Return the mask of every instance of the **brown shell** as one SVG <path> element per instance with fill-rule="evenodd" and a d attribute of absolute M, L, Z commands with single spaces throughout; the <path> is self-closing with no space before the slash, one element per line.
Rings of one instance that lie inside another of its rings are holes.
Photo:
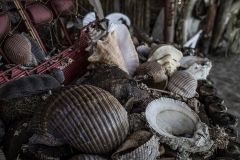
<path fill-rule="evenodd" d="M 7 38 L 7 39 L 4 46 L 4 50 L 7 56 L 13 63 L 18 64 L 27 65 L 32 59 L 31 48 L 31 44 L 29 40 L 24 36 L 20 34 L 15 34 L 11 36 Z"/>
<path fill-rule="evenodd" d="M 103 154 L 111 151 L 121 144 L 126 137 L 129 127 L 126 110 L 122 106 L 111 94 L 97 87 L 86 85 L 77 85 L 73 86 L 67 86 L 57 91 L 47 98 L 31 120 L 29 127 L 29 131 L 36 133 L 29 140 L 30 144 L 43 144 L 51 146 L 58 146 L 66 143 L 84 153 L 97 154 Z"/>
<path fill-rule="evenodd" d="M 1 23 L 0 28 L 0 41 L 2 41 L 8 33 L 10 31 L 11 27 L 11 22 L 9 16 L 7 12 L 1 12 L 0 15 L 0 25 Z"/>
<path fill-rule="evenodd" d="M 100 156 L 96 155 L 84 154 L 79 154 L 81 155 L 77 155 L 71 158 L 70 160 L 109 160 L 106 158 L 104 158 Z"/>
<path fill-rule="evenodd" d="M 197 92 L 196 93 L 197 84 L 197 80 L 194 75 L 187 71 L 183 70 L 179 71 L 176 71 L 172 76 L 169 81 L 168 85 L 167 86 L 168 90 L 175 93 L 187 98 L 191 98 L 195 96 Z"/>
<path fill-rule="evenodd" d="M 131 133 L 141 130 L 147 130 L 147 122 L 145 117 L 141 114 L 137 113 L 132 113 L 134 114 L 129 114 L 128 118 L 129 120 L 129 132 Z"/>
<path fill-rule="evenodd" d="M 73 3 L 73 0 L 54 0 L 52 1 L 58 13 L 63 16 L 64 15 L 70 15 L 75 12 L 75 9 L 74 2 L 77 3 L 74 1 Z"/>
<path fill-rule="evenodd" d="M 113 160 L 119 160 L 117 159 L 126 160 L 134 159 L 139 160 L 154 160 L 160 155 L 159 151 L 159 147 L 158 138 L 153 135 L 152 133 L 145 131 L 138 131 L 133 133 L 125 140 L 125 141 L 115 153 L 111 156 Z"/>

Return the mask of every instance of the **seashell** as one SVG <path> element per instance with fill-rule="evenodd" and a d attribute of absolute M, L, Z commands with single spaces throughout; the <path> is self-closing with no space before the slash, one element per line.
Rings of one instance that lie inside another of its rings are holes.
<path fill-rule="evenodd" d="M 132 41 L 135 47 L 139 46 L 139 44 L 140 44 L 138 40 L 135 36 L 131 36 Z"/>
<path fill-rule="evenodd" d="M 141 45 L 136 48 L 140 61 L 141 60 L 144 62 L 146 62 L 148 58 L 149 54 L 151 50 L 151 48 L 145 45 Z"/>
<path fill-rule="evenodd" d="M 0 85 L 0 100 L 3 100 L 8 102 L 25 97 L 26 96 L 30 96 L 34 94 L 37 94 L 42 93 L 49 90 L 56 89 L 61 86 L 60 85 L 60 84 L 56 79 L 49 75 L 45 74 L 40 74 L 42 75 L 31 75 L 23 77 L 18 78 Z"/>
<path fill-rule="evenodd" d="M 238 137 L 238 131 L 236 129 L 228 127 L 225 127 L 225 132 L 228 136 L 229 139 L 235 141 L 237 141 Z"/>
<path fill-rule="evenodd" d="M 202 58 L 195 56 L 186 56 L 181 58 L 180 63 L 181 67 L 183 67 L 191 73 L 198 79 L 206 79 L 209 74 L 210 71 L 212 67 L 212 65 L 211 61 L 207 58 Z"/>
<path fill-rule="evenodd" d="M 25 119 L 25 120 L 20 121 L 11 125 L 6 134 L 6 136 L 3 142 L 3 147 L 5 155 L 8 160 L 13 160 L 17 159 L 18 156 L 22 153 L 21 148 L 23 144 L 27 144 L 28 140 L 32 135 L 32 133 L 28 132 L 27 133 L 27 129 L 29 124 L 29 119 Z"/>
<path fill-rule="evenodd" d="M 83 154 L 78 154 L 80 155 L 77 155 L 71 158 L 70 160 L 109 160 L 106 158 L 104 158 L 98 155 Z"/>
<path fill-rule="evenodd" d="M 208 109 L 210 104 L 215 103 L 215 102 L 222 105 L 224 102 L 225 101 L 221 98 L 217 96 L 207 96 L 206 98 L 205 96 L 204 103 L 207 111 Z"/>
<path fill-rule="evenodd" d="M 108 33 L 108 35 L 104 38 L 103 42 L 102 40 L 98 40 L 97 43 L 96 48 L 92 49 L 95 51 L 93 53 L 88 59 L 89 62 L 100 63 L 108 64 L 112 65 L 116 65 L 121 69 L 127 73 L 129 73 L 126 67 L 126 65 L 123 59 L 122 55 L 120 51 L 116 40 L 116 36 L 115 32 L 111 32 L 113 33 Z"/>
<path fill-rule="evenodd" d="M 160 44 L 152 49 L 150 53 L 148 58 L 148 62 L 151 61 L 156 61 L 164 66 L 167 71 L 168 71 L 168 75 L 171 76 L 176 70 L 180 65 L 180 63 L 178 62 L 182 57 L 183 56 L 181 51 L 177 50 L 176 48 L 171 45 L 164 45 Z"/>
<path fill-rule="evenodd" d="M 34 24 L 39 24 L 41 25 L 45 23 L 46 24 L 50 24 L 53 19 L 53 14 L 50 9 L 49 10 L 46 6 L 42 5 L 38 4 L 40 3 L 37 3 L 27 6 L 26 10 L 30 18 Z"/>
<path fill-rule="evenodd" d="M 50 75 L 56 79 L 59 83 L 63 83 L 65 80 L 64 72 L 60 69 L 59 68 L 55 68 L 48 74 Z"/>
<path fill-rule="evenodd" d="M 143 130 L 147 130 L 147 126 L 146 123 L 147 125 L 146 119 L 142 114 L 136 113 L 132 113 L 134 114 L 129 114 L 128 118 L 129 122 L 129 132 L 132 133 L 136 131 Z"/>
<path fill-rule="evenodd" d="M 76 85 L 72 86 L 68 86 L 60 89 L 47 98 L 33 117 L 28 128 L 30 132 L 34 132 L 34 135 L 29 140 L 29 144 L 41 144 L 51 146 L 59 146 L 66 143 L 80 151 L 80 152 L 92 154 L 103 154 L 111 151 L 121 144 L 126 137 L 129 127 L 127 116 L 127 113 L 120 103 L 110 94 L 108 92 L 96 87 L 88 85 Z"/>
<path fill-rule="evenodd" d="M 122 105 L 125 105 L 128 100 L 133 97 L 134 98 L 134 102 L 139 102 L 148 97 L 149 97 L 149 95 L 143 91 L 138 88 L 138 86 L 137 82 L 133 79 L 125 72 L 120 69 L 116 66 L 106 65 L 107 64 L 103 64 L 98 66 L 95 70 L 92 70 L 90 74 L 81 84 L 88 84 L 96 86 L 105 90 L 112 94 Z"/>
<path fill-rule="evenodd" d="M 31 45 L 31 52 L 35 57 L 38 61 L 45 61 L 45 57 L 44 59 L 45 55 L 44 52 L 43 52 L 37 43 L 32 37 L 27 34 L 23 32 L 22 35 L 24 36 L 30 41 Z"/>
<path fill-rule="evenodd" d="M 223 126 L 224 127 L 228 127 L 235 128 L 237 126 L 238 122 L 238 118 L 237 118 L 233 115 L 229 113 L 225 113 L 219 112 L 220 113 L 216 113 L 214 116 L 213 120 L 215 125 Z"/>
<path fill-rule="evenodd" d="M 199 88 L 199 93 L 200 97 L 204 99 L 206 96 L 216 96 L 217 94 L 217 90 L 214 86 L 210 85 L 204 85 Z"/>
<path fill-rule="evenodd" d="M 11 36 L 7 38 L 7 39 L 4 46 L 4 50 L 7 56 L 12 62 L 16 64 L 20 64 L 28 66 L 37 66 L 38 64 L 35 57 L 31 52 L 31 44 L 29 40 L 24 36 L 20 34 L 15 34 Z"/>
<path fill-rule="evenodd" d="M 213 102 L 215 103 L 211 103 L 208 108 L 208 111 L 209 117 L 212 117 L 210 118 L 214 117 L 215 114 L 221 112 L 222 113 L 226 113 L 227 111 L 227 107 L 226 107 L 222 105 L 217 102 Z"/>
<path fill-rule="evenodd" d="M 11 22 L 9 16 L 7 12 L 1 12 L 0 15 L 0 24 L 1 22 L 0 29 L 0 40 L 1 42 L 10 31 L 11 29 Z"/>
<path fill-rule="evenodd" d="M 146 62 L 140 65 L 139 66 L 136 70 L 134 74 L 135 76 L 139 77 L 143 77 L 144 80 L 150 79 L 153 80 L 153 83 L 159 83 L 166 80 L 167 79 L 167 75 L 164 73 L 166 72 L 163 66 L 160 64 L 156 62 Z M 148 78 L 145 78 L 146 77 Z"/>
<path fill-rule="evenodd" d="M 58 13 L 62 16 L 70 15 L 75 12 L 75 6 L 73 2 L 73 0 L 53 0 L 53 2 L 52 0 L 53 4 L 55 7 Z"/>
<path fill-rule="evenodd" d="M 189 108 L 185 103 L 180 101 L 167 98 L 161 98 L 151 102 L 146 109 L 145 115 L 150 128 L 152 128 L 160 138 L 161 143 L 165 143 L 175 150 L 178 148 L 179 152 L 183 152 L 185 151 L 193 153 L 200 152 L 205 152 L 209 150 L 212 146 L 213 142 L 210 138 L 207 124 L 202 123 L 196 113 Z M 191 138 L 181 137 L 182 134 L 187 134 L 191 135 Z"/>
<path fill-rule="evenodd" d="M 211 139 L 215 142 L 214 143 L 212 147 L 212 150 L 217 149 L 222 149 L 227 148 L 228 143 L 229 143 L 228 139 L 228 135 L 225 133 L 225 129 L 217 125 L 215 126 L 211 126 L 210 131 L 209 129 Z"/>
<path fill-rule="evenodd" d="M 131 36 L 127 27 L 123 24 L 111 24 L 109 31 L 110 32 L 114 32 L 116 33 L 116 37 L 118 45 L 122 55 L 128 71 L 131 77 L 133 75 L 136 69 L 139 65 L 139 60 L 138 55 L 135 48 L 133 43 L 131 39 Z"/>
<path fill-rule="evenodd" d="M 159 156 L 160 155 L 159 150 L 159 144 L 158 140 L 160 140 L 151 133 L 146 131 L 137 131 L 128 136 L 127 138 L 121 146 L 112 154 L 111 158 L 114 160 L 119 160 L 117 159 L 126 160 L 132 159 L 143 160 L 155 160 L 157 156 Z"/>
<path fill-rule="evenodd" d="M 167 86 L 168 90 L 175 93 L 180 95 L 181 96 L 188 98 L 190 98 L 194 97 L 197 93 L 196 91 L 197 87 L 197 81 L 195 77 L 190 72 L 182 70 L 183 71 L 176 71 L 172 76 L 169 81 L 168 85 Z"/>
<path fill-rule="evenodd" d="M 204 109 L 203 105 L 202 104 L 199 108 L 199 112 L 198 115 L 201 121 L 202 122 L 206 124 L 208 126 L 210 126 L 209 118 Z"/>
<path fill-rule="evenodd" d="M 229 160 L 233 159 L 235 160 L 240 159 L 240 144 L 239 142 L 230 140 L 228 145 L 226 149 L 218 150 L 218 156 L 222 156 L 227 157 L 227 160 L 228 160 L 231 159 Z"/>

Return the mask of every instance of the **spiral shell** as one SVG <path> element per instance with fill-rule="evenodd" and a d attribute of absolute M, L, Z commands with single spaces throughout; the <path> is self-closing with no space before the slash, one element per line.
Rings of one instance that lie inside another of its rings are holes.
<path fill-rule="evenodd" d="M 197 92 L 196 93 L 197 85 L 197 80 L 190 72 L 182 70 L 183 71 L 176 71 L 172 76 L 170 79 L 168 84 L 167 87 L 170 91 L 180 95 L 187 98 L 191 98 L 195 96 Z"/>
<path fill-rule="evenodd" d="M 7 38 L 6 43 L 5 41 L 4 49 L 7 56 L 12 62 L 16 64 L 20 64 L 28 66 L 32 66 L 33 65 L 37 66 L 37 62 L 35 57 L 31 52 L 31 44 L 29 40 L 24 36 L 20 34 L 15 34 Z"/>
<path fill-rule="evenodd" d="M 1 22 L 0 29 L 0 40 L 1 42 L 10 30 L 11 28 L 11 22 L 9 16 L 7 12 L 1 12 L 0 15 L 0 24 Z"/>
<path fill-rule="evenodd" d="M 160 154 L 159 151 L 159 147 L 158 138 L 153 135 L 152 133 L 145 131 L 141 130 L 143 131 L 138 131 L 131 134 L 120 147 L 111 157 L 115 160 L 121 159 L 122 160 L 128 160 L 132 159 L 143 160 L 155 160 L 157 156 L 161 155 Z"/>
<path fill-rule="evenodd" d="M 107 159 L 97 155 L 83 154 L 79 154 L 81 155 L 77 155 L 71 158 L 70 160 L 109 160 Z"/>
<path fill-rule="evenodd" d="M 97 87 L 86 85 L 78 85 L 74 86 L 68 86 L 60 89 L 47 98 L 31 120 L 29 127 L 29 131 L 36 133 L 30 138 L 29 143 L 32 144 L 43 144 L 51 146 L 58 146 L 66 143 L 84 153 L 97 154 L 103 154 L 111 151 L 121 144 L 127 134 L 129 127 L 126 110 L 121 105 L 111 94 Z"/>

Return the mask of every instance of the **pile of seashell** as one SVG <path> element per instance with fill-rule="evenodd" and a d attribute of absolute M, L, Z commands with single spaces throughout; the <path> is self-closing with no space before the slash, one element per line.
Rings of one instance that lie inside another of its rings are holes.
<path fill-rule="evenodd" d="M 0 100 L 4 101 L 0 127 L 0 137 L 3 146 L 0 150 L 0 158 L 9 160 L 20 159 L 65 159 L 78 160 L 82 159 L 99 160 L 126 160 L 185 159 L 225 159 L 229 158 L 236 159 L 240 157 L 240 145 L 237 141 L 238 134 L 235 128 L 238 122 L 237 118 L 227 112 L 227 108 L 223 104 L 223 99 L 217 96 L 217 89 L 206 79 L 212 66 L 211 61 L 206 58 L 202 58 L 196 55 L 184 55 L 185 51 L 172 44 L 161 44 L 154 41 L 146 41 L 142 38 L 131 36 L 127 27 L 122 24 L 116 25 L 112 24 L 108 31 L 97 30 L 93 28 L 89 37 L 89 45 L 87 49 L 90 54 L 88 72 L 71 85 L 67 86 L 61 85 L 63 79 L 61 70 L 54 70 L 51 75 L 33 75 L 16 79 L 0 86 Z"/>

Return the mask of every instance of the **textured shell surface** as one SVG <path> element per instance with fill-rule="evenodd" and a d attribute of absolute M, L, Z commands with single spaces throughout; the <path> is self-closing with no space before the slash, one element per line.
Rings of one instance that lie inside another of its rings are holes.
<path fill-rule="evenodd" d="M 111 32 L 113 33 L 108 33 L 108 35 L 101 38 L 104 40 L 98 40 L 96 45 L 94 49 L 93 47 L 93 52 L 91 56 L 88 59 L 89 62 L 100 63 L 114 65 L 116 65 L 121 69 L 127 73 L 129 73 L 126 67 L 126 65 L 123 59 L 123 57 L 117 43 L 116 36 L 115 32 Z"/>
<path fill-rule="evenodd" d="M 190 98 L 194 97 L 197 93 L 196 91 L 197 87 L 197 80 L 193 74 L 188 71 L 184 70 L 180 70 L 182 71 L 176 71 L 170 78 L 169 82 L 167 86 L 168 90 L 175 93 L 180 95 L 181 96 L 188 98 Z"/>
<path fill-rule="evenodd" d="M 74 12 L 75 12 L 75 8 L 73 0 L 53 0 L 53 3 L 56 8 L 57 12 L 62 15 L 71 15 L 73 11 Z"/>
<path fill-rule="evenodd" d="M 167 78 L 166 72 L 164 67 L 160 64 L 156 62 L 146 62 L 139 65 L 139 66 L 136 70 L 134 74 L 135 75 L 143 75 L 141 76 L 147 75 L 151 78 L 153 79 L 154 83 L 158 83 L 166 80 Z"/>
<path fill-rule="evenodd" d="M 182 57 L 182 59 L 180 61 L 181 66 L 185 68 L 191 73 L 199 80 L 204 79 L 206 79 L 209 74 L 210 71 L 212 67 L 212 62 L 207 58 L 202 58 L 195 56 L 185 56 L 187 57 Z"/>
<path fill-rule="evenodd" d="M 123 105 L 132 97 L 134 98 L 134 102 L 140 101 L 148 97 L 148 95 L 137 87 L 137 82 L 131 78 L 128 74 L 120 69 L 116 66 L 106 65 L 99 65 L 96 69 L 91 71 L 90 75 L 86 80 L 81 83 L 84 84 L 88 84 L 96 86 L 101 88 L 107 91 L 112 94 L 115 98 L 117 98 L 119 102 Z"/>
<path fill-rule="evenodd" d="M 156 136 L 149 132 L 141 130 L 142 131 L 137 131 L 133 133 L 129 136 L 127 138 L 122 145 L 118 148 L 116 152 L 113 153 L 112 158 L 112 159 L 117 160 L 119 159 L 124 160 L 134 159 L 143 160 L 155 160 L 157 156 L 159 156 L 160 155 L 159 150 L 159 144 L 158 140 L 159 140 Z"/>
<path fill-rule="evenodd" d="M 109 160 L 107 158 L 103 158 L 103 157 L 96 155 L 84 154 L 81 154 L 77 155 L 71 158 L 70 160 Z"/>
<path fill-rule="evenodd" d="M 10 29 L 11 25 L 11 22 L 9 16 L 7 12 L 1 12 L 0 15 L 0 24 L 1 22 L 0 29 L 0 41 L 3 40 L 6 35 L 7 35 L 11 28 Z"/>
<path fill-rule="evenodd" d="M 97 87 L 86 85 L 75 85 L 69 86 L 60 89 L 47 98 L 31 120 L 29 127 L 29 131 L 36 133 L 29 139 L 29 144 L 43 144 L 51 146 L 58 146 L 66 143 L 84 153 L 95 154 L 103 154 L 112 151 L 121 144 L 126 137 L 129 127 L 126 110 L 122 106 L 111 94 Z"/>
<path fill-rule="evenodd" d="M 0 86 L 0 99 L 8 102 L 27 96 L 44 92 L 50 90 L 57 89 L 61 85 L 56 79 L 49 75 L 45 74 L 40 74 L 42 75 L 31 75 L 23 77 L 18 78 L 14 80 L 7 82 L 1 85 Z"/>
<path fill-rule="evenodd" d="M 118 45 L 122 54 L 124 60 L 129 73 L 131 76 L 135 73 L 134 72 L 139 65 L 139 60 L 138 55 L 136 51 L 135 47 L 132 41 L 131 36 L 129 32 L 127 27 L 123 24 L 111 24 L 109 31 L 110 32 L 116 32 L 116 36 Z"/>
<path fill-rule="evenodd" d="M 129 132 L 132 133 L 136 131 L 142 130 L 146 130 L 147 128 L 147 124 L 146 126 L 147 122 L 145 116 L 139 113 L 132 113 L 134 114 L 130 114 L 128 115 L 129 123 Z"/>
<path fill-rule="evenodd" d="M 33 62 L 35 58 L 31 53 L 31 44 L 29 40 L 24 36 L 20 34 L 15 34 L 11 36 L 7 38 L 7 39 L 4 46 L 4 50 L 7 56 L 13 63 L 18 64 L 27 65 L 31 65 L 28 63 L 33 63 Z"/>
<path fill-rule="evenodd" d="M 160 142 L 165 143 L 174 149 L 178 149 L 181 153 L 185 151 L 194 153 L 197 152 L 205 152 L 209 150 L 212 146 L 213 142 L 210 138 L 207 124 L 202 123 L 196 113 L 188 107 L 185 103 L 180 101 L 167 98 L 161 98 L 151 102 L 146 109 L 146 118 L 150 128 L 152 128 L 160 138 Z M 182 137 L 180 136 L 184 134 L 188 134 L 192 136 L 191 138 Z"/>

